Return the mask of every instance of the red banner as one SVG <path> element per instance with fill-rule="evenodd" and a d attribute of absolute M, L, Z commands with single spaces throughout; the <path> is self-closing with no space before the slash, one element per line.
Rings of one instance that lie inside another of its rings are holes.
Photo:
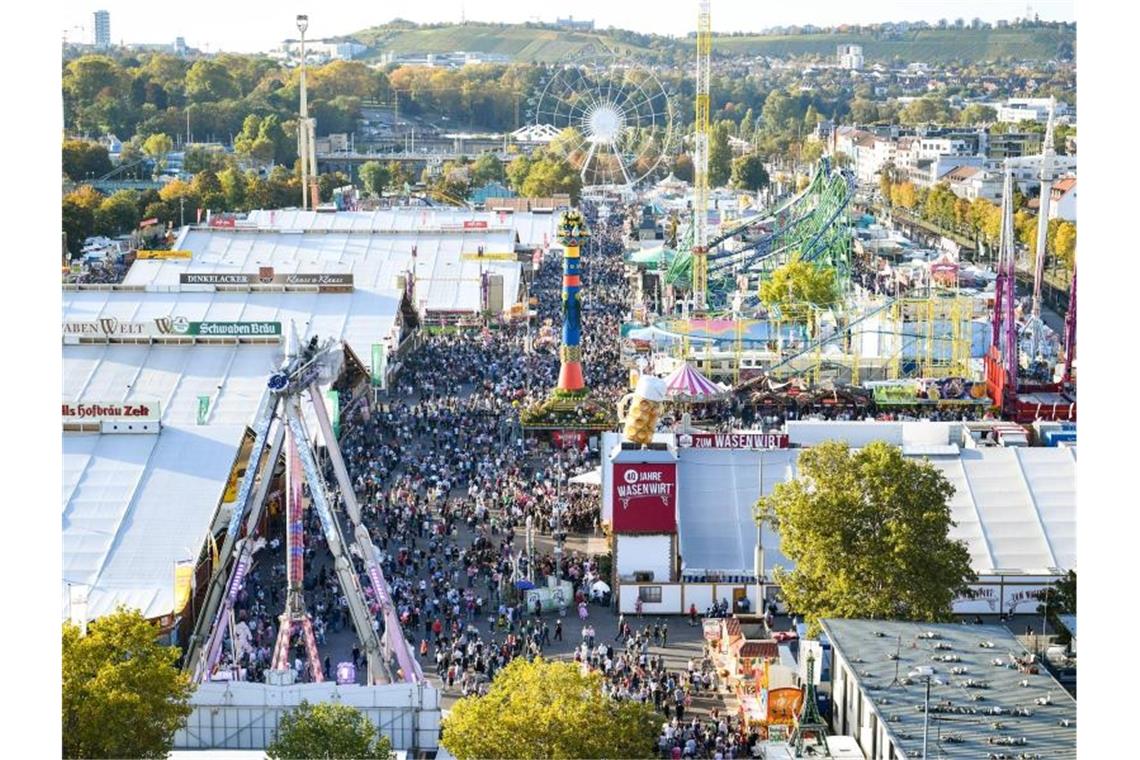
<path fill-rule="evenodd" d="M 232 217 L 228 217 L 212 216 L 209 221 L 209 227 L 218 228 L 234 228 L 236 225 L 236 219 Z"/>
<path fill-rule="evenodd" d="M 488 225 L 486 221 L 482 220 L 477 220 L 475 221 L 469 220 L 463 222 L 463 229 L 486 229 Z"/>
<path fill-rule="evenodd" d="M 613 464 L 613 533 L 676 533 L 676 463 L 618 463 Z"/>
<path fill-rule="evenodd" d="M 749 432 L 745 433 L 728 433 L 724 434 L 708 433 L 678 434 L 678 446 L 682 448 L 713 448 L 750 450 L 771 449 L 783 449 L 789 447 L 789 436 L 785 433 L 768 433 Z"/>
<path fill-rule="evenodd" d="M 568 448 L 583 449 L 587 444 L 587 435 L 586 431 L 576 430 L 556 430 L 551 433 L 553 443 L 560 448 Z"/>
<path fill-rule="evenodd" d="M 139 226 L 140 229 L 155 225 L 159 222 L 158 218 L 149 218 L 144 220 L 140 221 Z"/>

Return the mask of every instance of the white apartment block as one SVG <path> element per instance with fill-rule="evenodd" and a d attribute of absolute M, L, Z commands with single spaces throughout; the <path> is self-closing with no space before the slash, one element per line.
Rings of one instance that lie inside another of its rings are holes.
<path fill-rule="evenodd" d="M 862 70 L 864 66 L 864 58 L 862 46 L 858 45 L 844 44 L 837 46 L 837 59 L 839 68 L 850 70 Z"/>
<path fill-rule="evenodd" d="M 1050 103 L 1050 98 L 1011 98 L 997 108 L 997 117 L 999 122 L 1016 123 L 1025 120 L 1031 120 L 1042 123 L 1047 122 Z M 1066 103 L 1056 101 L 1054 112 L 1057 117 L 1069 115 L 1069 109 Z"/>

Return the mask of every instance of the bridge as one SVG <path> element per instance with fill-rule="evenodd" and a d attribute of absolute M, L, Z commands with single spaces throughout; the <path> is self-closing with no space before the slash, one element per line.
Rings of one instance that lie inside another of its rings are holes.
<path fill-rule="evenodd" d="M 370 161 L 413 161 L 426 162 L 434 160 L 445 161 L 453 161 L 463 157 L 471 157 L 473 151 L 410 151 L 364 152 L 349 151 L 317 152 L 317 158 L 318 166 L 322 163 L 331 164 L 358 164 Z M 497 151 L 492 154 L 504 162 L 515 156 L 501 151 Z"/>
<path fill-rule="evenodd" d="M 122 190 L 131 190 L 142 191 L 152 189 L 160 189 L 164 186 L 163 182 L 151 180 L 141 180 L 97 179 L 88 183 L 97 191 L 109 194 Z"/>

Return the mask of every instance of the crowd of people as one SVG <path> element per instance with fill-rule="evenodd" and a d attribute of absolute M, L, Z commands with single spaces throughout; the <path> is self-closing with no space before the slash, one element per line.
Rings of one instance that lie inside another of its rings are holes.
<path fill-rule="evenodd" d="M 715 693 L 720 684 L 707 660 L 690 660 L 683 670 L 666 668 L 667 625 L 620 619 L 616 641 L 599 641 L 590 615 L 591 601 L 606 601 L 597 584 L 611 581 L 595 556 L 573 551 L 528 550 L 527 527 L 556 541 L 600 530 L 597 490 L 570 483 L 572 478 L 599 466 L 598 452 L 575 448 L 553 448 L 528 437 L 519 422 L 520 411 L 546 398 L 557 382 L 559 363 L 557 342 L 536 342 L 526 327 L 431 333 L 402 362 L 402 370 L 383 403 L 359 403 L 343 388 L 340 446 L 366 525 L 381 555 L 381 564 L 403 633 L 425 669 L 452 695 L 482 694 L 498 672 L 517 657 L 534 658 L 579 636 L 572 658 L 585 670 L 600 672 L 607 696 L 650 704 L 666 718 L 657 747 L 664 757 L 743 757 L 748 740 L 734 720 L 713 712 L 711 721 L 691 715 L 692 699 Z M 592 399 L 610 409 L 628 389 L 628 374 L 620 360 L 619 331 L 632 308 L 625 276 L 620 212 L 600 219 L 595 208 L 582 204 L 593 234 L 583 253 L 583 368 Z M 272 519 L 266 541 L 237 604 L 223 671 L 232 666 L 236 677 L 262 681 L 271 659 L 285 593 L 284 525 Z M 319 522 L 309 509 L 305 527 L 305 599 L 319 647 L 337 632 L 352 630 L 347 600 L 331 567 Z M 547 255 L 542 261 L 530 289 L 538 299 L 538 323 L 561 321 L 561 256 Z M 528 575 L 537 580 L 554 573 L 560 555 L 557 576 L 571 583 L 572 595 L 563 611 L 530 608 L 518 585 Z M 741 399 L 730 399 L 701 411 L 725 428 L 756 423 L 754 412 Z M 383 622 L 360 557 L 353 557 L 375 626 L 382 633 Z M 294 635 L 289 658 L 299 680 L 308 679 L 303 639 Z M 354 664 L 364 665 L 359 644 L 351 650 Z M 325 653 L 322 665 L 328 679 L 333 663 Z"/>

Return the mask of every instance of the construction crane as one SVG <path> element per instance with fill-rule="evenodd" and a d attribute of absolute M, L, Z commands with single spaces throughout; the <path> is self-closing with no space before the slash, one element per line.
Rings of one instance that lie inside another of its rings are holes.
<path fill-rule="evenodd" d="M 263 514 L 275 466 L 289 438 L 286 490 L 297 500 L 302 477 L 308 486 L 311 505 L 317 512 L 357 636 L 363 644 L 368 669 L 367 684 L 389 683 L 394 680 L 389 663 L 394 654 L 404 682 L 422 682 L 423 676 L 405 638 L 381 568 L 379 553 L 361 519 L 360 510 L 318 385 L 334 379 L 343 360 L 343 345 L 331 339 L 320 344 L 315 336 L 303 347 L 291 325 L 286 353 L 280 368 L 271 375 L 253 424 L 254 442 L 207 595 L 190 640 L 184 666 L 194 682 L 208 681 L 220 657 L 224 633 L 235 601 L 252 566 L 256 529 Z M 306 396 L 318 424 L 339 489 L 339 496 L 353 528 L 345 532 L 333 511 L 335 492 L 328 488 L 300 408 Z M 281 626 L 303 631 L 314 676 L 320 673 L 315 647 L 299 591 L 297 579 L 291 578 L 289 598 Z M 383 617 L 383 640 L 373 628 L 373 620 L 350 554 L 361 557 Z M 244 517 L 245 531 L 239 541 Z M 288 547 L 295 548 L 292 535 Z"/>
<path fill-rule="evenodd" d="M 711 43 L 710 0 L 700 0 L 699 6 L 696 49 L 697 53 L 695 113 L 694 168 L 694 193 L 693 206 L 694 224 L 692 277 L 693 310 L 704 311 L 707 307 L 708 268 L 707 261 L 709 233 L 708 226 L 709 184 L 708 179 L 709 157 L 710 65 Z"/>

